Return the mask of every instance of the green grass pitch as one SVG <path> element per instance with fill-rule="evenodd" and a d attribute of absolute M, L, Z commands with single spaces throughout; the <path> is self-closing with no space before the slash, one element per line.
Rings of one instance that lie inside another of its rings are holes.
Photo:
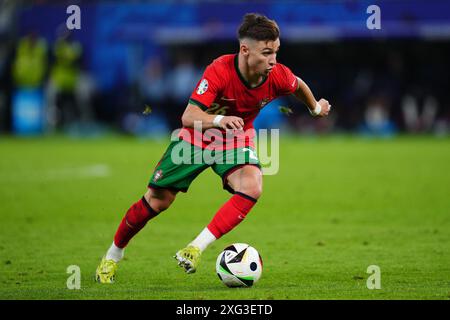
<path fill-rule="evenodd" d="M 61 138 L 25 139 L 1 137 L 0 145 L 0 299 L 439 299 L 450 299 L 450 140 L 427 137 L 403 137 L 387 140 L 335 136 L 319 138 L 283 138 L 280 150 L 280 169 L 277 175 L 264 177 L 264 193 L 244 222 L 205 251 L 198 272 L 192 275 L 185 275 L 172 257 L 175 252 L 194 238 L 210 220 L 218 207 L 230 197 L 221 187 L 220 179 L 210 170 L 204 172 L 195 180 L 187 194 L 180 194 L 172 207 L 150 222 L 131 242 L 119 267 L 116 283 L 112 285 L 100 285 L 93 281 L 95 269 L 112 240 L 115 230 L 128 207 L 142 196 L 153 168 L 166 148 L 168 141 L 161 142 L 118 137 L 83 140 Z M 224 286 L 215 273 L 215 258 L 225 246 L 234 242 L 246 242 L 258 249 L 264 261 L 264 270 L 261 280 L 252 288 L 231 289 Z M 78 265 L 81 271 L 81 290 L 69 290 L 66 286 L 69 265 Z M 369 265 L 378 265 L 381 271 L 381 289 L 369 290 L 366 285 Z"/>

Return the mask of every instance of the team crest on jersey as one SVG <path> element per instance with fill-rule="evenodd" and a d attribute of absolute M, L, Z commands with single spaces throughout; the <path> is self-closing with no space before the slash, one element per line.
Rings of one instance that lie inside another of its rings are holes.
<path fill-rule="evenodd" d="M 159 171 L 156 171 L 154 176 L 153 181 L 156 182 L 161 178 L 162 178 L 163 174 L 162 170 L 157 170 Z"/>
<path fill-rule="evenodd" d="M 208 81 L 205 79 L 203 79 L 200 83 L 198 87 L 196 93 L 197 91 L 197 94 L 201 95 L 205 93 L 207 91 L 208 87 Z"/>

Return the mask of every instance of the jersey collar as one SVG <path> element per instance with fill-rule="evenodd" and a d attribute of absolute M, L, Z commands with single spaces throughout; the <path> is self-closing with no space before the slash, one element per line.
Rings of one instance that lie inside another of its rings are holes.
<path fill-rule="evenodd" d="M 238 58 L 238 54 L 235 54 L 234 63 L 235 69 L 239 78 L 246 88 L 250 89 L 254 89 L 258 88 L 263 85 L 266 81 L 268 77 L 269 76 L 265 76 L 263 80 L 257 86 L 253 87 L 250 86 L 250 85 L 242 75 L 239 69 Z"/>

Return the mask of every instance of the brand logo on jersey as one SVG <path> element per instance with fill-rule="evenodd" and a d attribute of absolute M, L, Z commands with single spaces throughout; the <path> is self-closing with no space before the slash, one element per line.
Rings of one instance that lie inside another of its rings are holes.
<path fill-rule="evenodd" d="M 163 174 L 162 170 L 157 170 L 159 171 L 156 171 L 154 176 L 153 181 L 156 182 L 161 178 L 162 178 Z"/>
<path fill-rule="evenodd" d="M 259 106 L 259 108 L 263 108 L 269 101 L 269 98 L 264 98 L 264 99 L 260 101 Z"/>
<path fill-rule="evenodd" d="M 201 95 L 205 93 L 207 91 L 208 87 L 208 81 L 205 79 L 203 79 L 200 83 L 198 87 L 196 93 L 197 91 L 197 94 Z"/>

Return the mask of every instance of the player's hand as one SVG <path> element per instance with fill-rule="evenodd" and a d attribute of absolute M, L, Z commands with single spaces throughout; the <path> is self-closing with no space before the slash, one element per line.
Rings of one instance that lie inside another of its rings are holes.
<path fill-rule="evenodd" d="M 321 112 L 316 116 L 322 117 L 327 116 L 329 114 L 331 107 L 331 106 L 328 101 L 329 100 L 321 99 L 318 102 L 318 103 L 321 107 Z"/>
<path fill-rule="evenodd" d="M 233 116 L 224 116 L 219 123 L 221 128 L 227 130 L 227 129 L 242 130 L 244 127 L 244 122 L 242 118 Z"/>

